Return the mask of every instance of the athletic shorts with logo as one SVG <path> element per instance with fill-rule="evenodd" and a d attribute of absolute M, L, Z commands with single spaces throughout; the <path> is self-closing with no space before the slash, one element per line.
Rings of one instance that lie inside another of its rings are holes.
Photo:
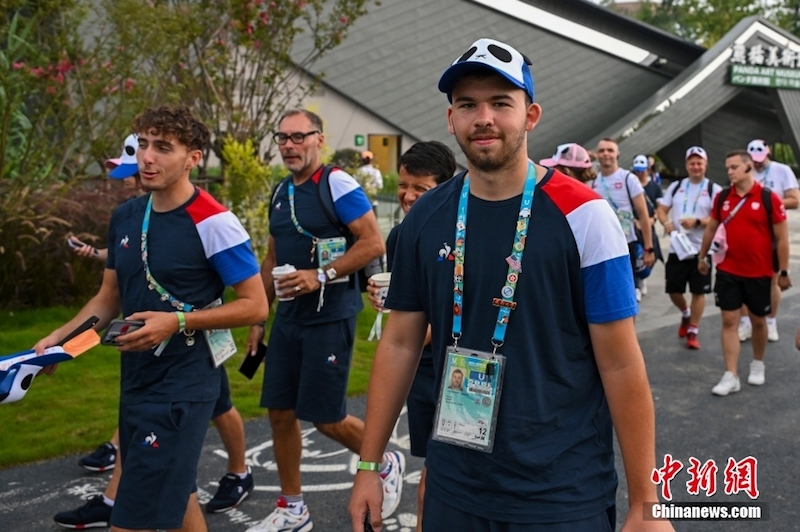
<path fill-rule="evenodd" d="M 752 314 L 758 316 L 766 316 L 771 311 L 771 277 L 748 278 L 734 275 L 718 270 L 714 289 L 716 304 L 722 311 L 730 311 L 737 310 L 745 303 Z"/>
<path fill-rule="evenodd" d="M 112 526 L 128 529 L 178 529 L 182 526 L 190 494 L 197 490 L 196 482 L 198 462 L 216 401 L 201 402 L 177 402 L 121 404 L 119 422 L 121 455 L 124 466 L 110 522 Z"/>
<path fill-rule="evenodd" d="M 299 419 L 315 423 L 334 423 L 346 418 L 346 392 L 355 334 L 356 317 L 312 325 L 301 325 L 277 317 L 273 326 L 265 359 L 265 373 L 260 406 L 267 408 L 295 410 L 295 416 Z"/>
<path fill-rule="evenodd" d="M 688 283 L 690 293 L 695 294 L 704 294 L 711 293 L 712 284 L 711 267 L 708 272 L 705 276 L 698 271 L 698 259 L 694 257 L 683 260 L 679 260 L 677 254 L 670 254 L 665 267 L 665 291 L 667 294 L 676 293 L 684 294 Z"/>

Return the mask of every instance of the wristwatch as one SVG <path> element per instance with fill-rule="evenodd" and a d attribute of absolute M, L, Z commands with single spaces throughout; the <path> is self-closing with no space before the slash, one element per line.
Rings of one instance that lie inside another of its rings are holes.
<path fill-rule="evenodd" d="M 320 283 L 321 285 L 325 285 L 328 280 L 328 278 L 326 274 L 322 269 L 323 268 L 318 268 L 317 271 L 317 279 Z"/>
<path fill-rule="evenodd" d="M 781 270 L 779 273 L 780 276 L 783 277 L 788 277 L 788 271 L 786 270 Z"/>
<path fill-rule="evenodd" d="M 646 253 L 654 253 L 654 248 L 652 247 L 648 247 L 650 248 L 645 248 L 644 251 Z"/>
<path fill-rule="evenodd" d="M 325 271 L 328 281 L 332 281 L 336 278 L 337 274 L 337 270 L 331 267 Z"/>

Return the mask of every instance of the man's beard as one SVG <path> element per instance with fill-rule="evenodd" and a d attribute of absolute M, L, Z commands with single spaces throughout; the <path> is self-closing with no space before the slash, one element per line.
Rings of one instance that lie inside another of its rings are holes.
<path fill-rule="evenodd" d="M 502 147 L 499 152 L 492 154 L 484 152 L 479 148 L 475 148 L 468 139 L 465 143 L 458 137 L 456 137 L 458 143 L 466 157 L 472 166 L 483 172 L 495 172 L 506 167 L 514 161 L 516 155 L 523 147 L 527 131 L 523 128 L 516 137 L 510 139 L 503 135 L 499 134 L 497 138 L 502 143 Z M 489 130 L 477 130 L 470 135 L 474 136 L 489 133 Z"/>

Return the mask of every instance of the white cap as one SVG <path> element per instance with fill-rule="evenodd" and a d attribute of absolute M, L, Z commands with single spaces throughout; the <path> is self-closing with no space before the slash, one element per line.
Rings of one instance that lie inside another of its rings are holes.
<path fill-rule="evenodd" d="M 692 156 L 696 155 L 707 161 L 708 157 L 706 151 L 702 147 L 698 146 L 693 146 L 688 148 L 686 152 L 685 159 L 688 160 Z"/>
<path fill-rule="evenodd" d="M 648 156 L 642 154 L 636 156 L 633 161 L 633 165 L 632 167 L 634 171 L 645 171 L 649 166 Z"/>

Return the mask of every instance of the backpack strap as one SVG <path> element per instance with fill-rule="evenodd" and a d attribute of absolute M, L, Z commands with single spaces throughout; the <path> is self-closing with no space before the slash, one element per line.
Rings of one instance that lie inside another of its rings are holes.
<path fill-rule="evenodd" d="M 348 249 L 354 244 L 355 240 L 354 235 L 346 225 L 342 223 L 335 211 L 335 207 L 330 186 L 330 174 L 335 167 L 328 165 L 324 165 L 317 187 L 317 194 L 321 209 L 332 225 L 346 240 Z M 350 276 L 349 287 L 352 288 L 356 286 L 356 280 L 360 274 L 357 270 Z"/>
<path fill-rule="evenodd" d="M 684 184 L 684 180 L 685 180 L 689 178 L 685 178 L 674 182 L 670 185 L 671 191 L 670 197 L 674 200 L 674 197 L 681 186 Z"/>
<path fill-rule="evenodd" d="M 707 193 L 710 201 L 713 200 L 713 187 L 715 183 L 712 180 L 708 179 Z"/>
<path fill-rule="evenodd" d="M 347 226 L 342 223 L 336 214 L 332 193 L 330 186 L 330 181 L 329 176 L 334 167 L 329 165 L 324 166 L 317 186 L 318 199 L 323 212 L 333 227 L 339 232 L 348 240 L 348 244 L 352 244 L 353 235 Z"/>
<path fill-rule="evenodd" d="M 280 191 L 288 182 L 288 180 L 293 177 L 290 175 L 283 179 L 282 179 L 274 190 L 270 202 L 269 211 L 269 217 L 272 214 L 277 196 Z"/>
<path fill-rule="evenodd" d="M 726 200 L 729 195 L 731 191 L 731 186 L 725 188 L 717 195 L 716 212 L 717 216 L 716 217 L 718 222 L 722 223 L 721 216 L 721 209 L 722 203 Z"/>

